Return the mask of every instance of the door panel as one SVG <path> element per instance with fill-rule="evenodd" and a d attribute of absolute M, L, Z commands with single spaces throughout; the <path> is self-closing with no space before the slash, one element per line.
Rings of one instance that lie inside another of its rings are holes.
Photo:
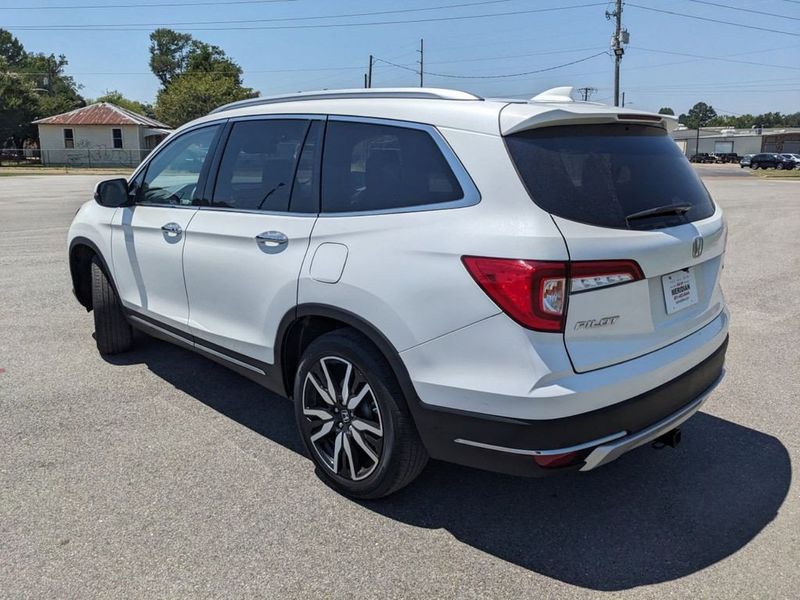
<path fill-rule="evenodd" d="M 200 343 L 205 340 L 233 351 L 270 364 L 274 363 L 274 343 L 279 322 L 283 315 L 296 305 L 298 275 L 307 250 L 316 215 L 300 216 L 233 212 L 201 209 L 192 221 L 184 252 L 184 267 L 189 303 L 189 327 Z M 269 232 L 282 233 L 287 238 L 285 243 L 258 240 L 257 236 Z"/>
<path fill-rule="evenodd" d="M 274 363 L 274 347 L 278 325 L 283 316 L 296 305 L 298 275 L 308 248 L 310 235 L 317 217 L 318 195 L 318 170 L 324 121 L 283 115 L 279 117 L 233 121 L 222 155 L 210 206 L 201 208 L 191 223 L 184 252 L 184 271 L 189 307 L 189 327 L 198 344 L 206 342 L 265 363 Z"/>
<path fill-rule="evenodd" d="M 182 253 L 185 240 L 185 232 L 198 209 L 191 207 L 179 208 L 175 207 L 138 205 L 119 209 L 114 216 L 112 239 L 112 256 L 115 280 L 123 305 L 162 321 L 183 331 L 187 331 L 188 305 L 182 268 Z M 165 231 L 162 227 L 174 224 L 173 231 Z"/>
<path fill-rule="evenodd" d="M 222 125 L 210 125 L 188 131 L 172 139 L 150 160 L 145 168 L 128 186 L 136 201 L 134 206 L 122 208 L 115 213 L 112 230 L 112 259 L 114 266 L 114 277 L 123 305 L 182 331 L 188 331 L 188 303 L 184 281 L 182 258 L 187 229 L 196 212 L 211 156 Z"/>

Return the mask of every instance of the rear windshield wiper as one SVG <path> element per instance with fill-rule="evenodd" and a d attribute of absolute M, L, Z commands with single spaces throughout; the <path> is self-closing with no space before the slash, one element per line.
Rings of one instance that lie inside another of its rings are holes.
<path fill-rule="evenodd" d="M 694 207 L 690 204 L 673 204 L 655 207 L 632 213 L 626 216 L 626 220 L 630 221 L 634 220 L 660 216 L 681 215 L 685 214 Z"/>

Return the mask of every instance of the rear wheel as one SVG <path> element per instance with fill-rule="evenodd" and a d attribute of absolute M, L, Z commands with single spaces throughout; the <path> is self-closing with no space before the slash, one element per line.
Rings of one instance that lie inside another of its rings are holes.
<path fill-rule="evenodd" d="M 95 327 L 95 335 L 97 347 L 101 354 L 115 354 L 127 351 L 131 348 L 133 339 L 132 329 L 125 318 L 115 291 L 98 260 L 94 258 L 91 263 L 92 303 Z"/>
<path fill-rule="evenodd" d="M 784 169 L 784 165 L 781 163 L 777 163 L 775 167 L 778 170 L 782 170 Z"/>
<path fill-rule="evenodd" d="M 324 335 L 311 343 L 303 355 L 295 378 L 294 395 L 296 418 L 306 449 L 317 467 L 317 473 L 324 482 L 339 492 L 352 497 L 364 499 L 378 498 L 394 492 L 411 482 L 424 469 L 428 456 L 413 423 L 401 390 L 388 363 L 370 342 L 352 330 L 342 329 Z"/>

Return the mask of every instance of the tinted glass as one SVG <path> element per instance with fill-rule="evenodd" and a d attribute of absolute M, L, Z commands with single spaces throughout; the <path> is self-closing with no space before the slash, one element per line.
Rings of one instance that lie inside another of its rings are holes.
<path fill-rule="evenodd" d="M 306 139 L 297 167 L 291 194 L 290 212 L 316 213 L 319 209 L 320 172 L 319 168 L 322 149 L 322 134 L 324 130 L 324 121 L 312 121 Z"/>
<path fill-rule="evenodd" d="M 705 218 L 713 214 L 714 206 L 703 184 L 675 143 L 663 129 L 650 125 L 608 125 L 564 126 L 535 129 L 508 136 L 506 142 L 512 158 L 534 202 L 549 213 L 571 220 L 609 228 L 648 229 L 672 226 Z M 628 220 L 630 216 L 647 210 L 672 206 L 687 211 L 680 214 L 664 214 Z"/>
<path fill-rule="evenodd" d="M 327 128 L 323 161 L 322 212 L 341 212 L 394 209 L 452 201 L 463 197 L 463 191 L 436 143 L 427 132 L 416 129 L 382 125 L 339 121 L 329 121 Z"/>
<path fill-rule="evenodd" d="M 161 150 L 148 164 L 143 182 L 136 197 L 138 202 L 175 205 L 191 205 L 198 197 L 198 184 L 203 167 L 207 160 L 209 151 L 219 126 L 211 126 L 194 130 L 177 137 Z"/>
<path fill-rule="evenodd" d="M 278 119 L 259 121 L 242 121 L 234 124 L 224 151 L 212 199 L 212 205 L 245 210 L 288 211 L 292 185 L 299 156 L 309 124 L 308 120 Z"/>

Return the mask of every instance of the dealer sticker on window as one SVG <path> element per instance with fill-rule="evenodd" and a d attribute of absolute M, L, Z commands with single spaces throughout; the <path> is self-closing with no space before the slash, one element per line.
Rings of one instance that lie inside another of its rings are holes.
<path fill-rule="evenodd" d="M 697 286 L 693 270 L 691 269 L 678 271 L 662 276 L 662 283 L 666 306 L 667 313 L 671 314 L 698 303 Z"/>

